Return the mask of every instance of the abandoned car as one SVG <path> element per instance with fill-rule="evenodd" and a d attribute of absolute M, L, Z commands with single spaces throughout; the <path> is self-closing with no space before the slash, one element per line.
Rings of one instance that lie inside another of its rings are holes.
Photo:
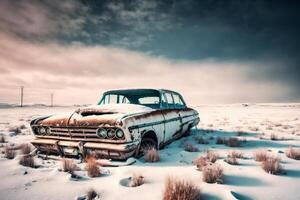
<path fill-rule="evenodd" d="M 36 138 L 31 142 L 41 154 L 57 154 L 63 156 L 76 156 L 83 157 L 92 153 L 102 158 L 107 158 L 115 160 L 124 160 L 133 156 L 137 157 L 143 155 L 145 151 L 150 148 L 154 148 L 158 149 L 187 133 L 190 129 L 198 124 L 200 120 L 198 112 L 186 106 L 185 102 L 180 94 L 173 91 L 162 89 L 129 89 L 125 90 L 114 90 L 105 92 L 98 105 L 78 109 L 71 113 L 56 115 L 39 117 L 31 121 L 31 129 Z"/>

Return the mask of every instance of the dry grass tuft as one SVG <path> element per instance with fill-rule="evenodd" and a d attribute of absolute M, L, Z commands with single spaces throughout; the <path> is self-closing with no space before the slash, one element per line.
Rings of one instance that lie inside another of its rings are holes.
<path fill-rule="evenodd" d="M 21 129 L 26 129 L 26 126 L 23 124 L 18 127 Z"/>
<path fill-rule="evenodd" d="M 279 140 L 278 136 L 273 133 L 270 135 L 270 139 L 273 140 Z"/>
<path fill-rule="evenodd" d="M 282 171 L 282 166 L 280 164 L 280 159 L 275 157 L 268 157 L 266 160 L 262 161 L 262 167 L 267 173 L 274 174 L 280 174 Z"/>
<path fill-rule="evenodd" d="M 22 155 L 19 161 L 19 165 L 20 164 L 24 166 L 33 168 L 35 167 L 35 163 L 33 157 L 30 155 Z"/>
<path fill-rule="evenodd" d="M 5 146 L 5 152 L 4 150 L 5 154 L 5 157 L 8 159 L 15 159 L 13 158 L 17 155 L 16 154 L 15 150 L 8 145 Z"/>
<path fill-rule="evenodd" d="M 100 174 L 100 170 L 97 162 L 95 158 L 93 157 L 87 157 L 86 160 L 85 170 L 87 171 L 88 175 L 88 176 L 93 177 L 98 177 Z"/>
<path fill-rule="evenodd" d="M 300 160 L 300 149 L 297 149 L 290 147 L 285 151 L 285 155 L 290 158 L 297 160 Z"/>
<path fill-rule="evenodd" d="M 216 144 L 225 144 L 225 139 L 220 137 L 217 137 L 216 142 Z"/>
<path fill-rule="evenodd" d="M 25 143 L 27 144 L 22 144 L 20 147 L 21 153 L 25 155 L 30 154 L 32 150 L 32 148 L 31 144 Z"/>
<path fill-rule="evenodd" d="M 185 142 L 183 146 L 185 151 L 190 152 L 197 152 L 200 150 L 198 148 L 194 147 L 192 143 L 186 142 L 186 144 Z"/>
<path fill-rule="evenodd" d="M 20 134 L 22 132 L 20 127 L 10 127 L 9 130 L 9 132 L 12 132 L 16 135 Z"/>
<path fill-rule="evenodd" d="M 209 150 L 205 152 L 204 156 L 208 161 L 213 163 L 216 162 L 216 161 L 218 158 L 219 157 L 218 154 L 212 151 L 209 151 Z"/>
<path fill-rule="evenodd" d="M 97 198 L 99 196 L 97 192 L 93 189 L 92 188 L 88 190 L 86 195 L 86 199 L 88 200 L 92 200 Z"/>
<path fill-rule="evenodd" d="M 179 180 L 175 178 L 171 177 L 167 177 L 165 184 L 165 187 L 163 195 L 163 200 L 199 200 L 200 198 L 200 190 L 196 185 L 189 181 Z"/>
<path fill-rule="evenodd" d="M 228 153 L 228 157 L 243 158 L 243 153 L 240 151 L 231 151 Z"/>
<path fill-rule="evenodd" d="M 226 157 L 224 161 L 228 163 L 229 164 L 234 165 L 238 165 L 239 164 L 237 158 L 238 157 L 232 157 L 228 155 L 227 158 Z"/>
<path fill-rule="evenodd" d="M 225 145 L 231 147 L 240 147 L 240 142 L 238 138 L 237 138 L 231 137 L 233 138 L 230 138 L 226 140 L 225 141 Z"/>
<path fill-rule="evenodd" d="M 199 144 L 209 144 L 209 142 L 201 136 L 197 136 L 193 138 L 195 139 L 195 141 Z"/>
<path fill-rule="evenodd" d="M 0 143 L 6 143 L 6 139 L 4 135 L 1 135 L 0 138 Z"/>
<path fill-rule="evenodd" d="M 218 154 L 212 151 L 207 151 L 201 156 L 196 158 L 193 162 L 196 166 L 198 170 L 202 171 L 204 167 L 213 163 L 215 163 L 218 158 Z"/>
<path fill-rule="evenodd" d="M 212 163 L 208 161 L 205 157 L 201 156 L 199 157 L 197 157 L 193 162 L 196 166 L 198 170 L 202 171 L 204 167 Z"/>
<path fill-rule="evenodd" d="M 254 160 L 260 162 L 265 161 L 268 157 L 268 152 L 265 150 L 257 150 L 253 153 L 254 159 Z"/>
<path fill-rule="evenodd" d="M 248 135 L 248 133 L 243 131 L 238 131 L 236 135 L 239 136 L 243 136 Z"/>
<path fill-rule="evenodd" d="M 68 172 L 72 174 L 74 173 L 74 171 L 78 169 L 77 165 L 75 164 L 73 160 L 67 159 L 63 159 L 61 160 L 62 162 L 62 168 L 64 172 Z"/>
<path fill-rule="evenodd" d="M 144 178 L 143 176 L 138 174 L 134 173 L 130 180 L 128 184 L 129 187 L 136 187 L 141 185 L 145 183 Z"/>
<path fill-rule="evenodd" d="M 154 148 L 151 149 L 150 149 L 145 153 L 144 157 L 144 161 L 147 162 L 158 162 L 160 159 L 158 151 Z"/>
<path fill-rule="evenodd" d="M 222 167 L 218 164 L 214 164 L 210 165 L 207 165 L 207 166 L 203 168 L 203 174 L 202 178 L 204 182 L 209 183 L 223 183 L 223 171 Z"/>

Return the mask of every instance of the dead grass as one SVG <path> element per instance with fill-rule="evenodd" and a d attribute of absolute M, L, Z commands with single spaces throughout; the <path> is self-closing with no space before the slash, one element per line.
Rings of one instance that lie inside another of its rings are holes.
<path fill-rule="evenodd" d="M 248 133 L 243 131 L 238 131 L 236 135 L 239 136 L 243 136 L 248 135 Z"/>
<path fill-rule="evenodd" d="M 196 166 L 198 170 L 202 171 L 204 167 L 212 163 L 208 161 L 205 157 L 201 156 L 199 157 L 197 157 L 193 162 Z"/>
<path fill-rule="evenodd" d="M 230 137 L 232 138 L 230 138 L 226 140 L 225 141 L 225 145 L 231 147 L 240 147 L 240 142 L 238 138 Z"/>
<path fill-rule="evenodd" d="M 95 158 L 93 157 L 87 157 L 86 160 L 85 169 L 90 177 L 98 177 L 100 174 L 100 170 L 97 162 Z"/>
<path fill-rule="evenodd" d="M 222 167 L 218 164 L 211 164 L 213 165 L 208 165 L 203 168 L 203 174 L 202 178 L 204 182 L 209 183 L 223 183 L 223 171 Z"/>
<path fill-rule="evenodd" d="M 205 152 L 204 156 L 208 161 L 213 163 L 216 162 L 216 161 L 218 158 L 219 157 L 218 154 L 213 151 L 209 151 L 209 150 Z"/>
<path fill-rule="evenodd" d="M 64 172 L 68 172 L 72 174 L 74 173 L 74 171 L 78 169 L 78 167 L 74 162 L 73 160 L 67 159 L 63 159 L 61 160 L 62 162 L 62 168 Z"/>
<path fill-rule="evenodd" d="M 273 133 L 270 135 L 270 139 L 273 140 L 279 140 L 278 136 Z"/>
<path fill-rule="evenodd" d="M 24 144 L 20 145 L 20 148 L 21 152 L 23 155 L 30 154 L 32 150 L 32 148 L 31 144 L 25 143 L 27 144 Z"/>
<path fill-rule="evenodd" d="M 16 155 L 16 154 L 15 150 L 8 145 L 5 146 L 5 152 L 4 150 L 5 154 L 5 157 L 8 159 L 14 159 Z"/>
<path fill-rule="evenodd" d="M 198 170 L 202 171 L 204 167 L 213 163 L 215 163 L 218 158 L 218 154 L 212 151 L 208 151 L 210 150 L 206 151 L 203 155 L 196 158 L 193 162 L 196 166 Z"/>
<path fill-rule="evenodd" d="M 86 195 L 86 199 L 88 200 L 92 200 L 97 198 L 99 196 L 97 192 L 93 189 L 92 188 L 88 190 Z"/>
<path fill-rule="evenodd" d="M 134 173 L 130 180 L 128 184 L 129 187 L 136 187 L 141 185 L 145 183 L 144 178 L 142 175 Z"/>
<path fill-rule="evenodd" d="M 216 144 L 225 144 L 225 139 L 220 137 L 217 137 L 216 142 Z"/>
<path fill-rule="evenodd" d="M 22 155 L 19 161 L 19 165 L 20 164 L 24 166 L 34 168 L 35 166 L 34 158 L 30 155 Z"/>
<path fill-rule="evenodd" d="M 163 194 L 163 200 L 199 200 L 200 198 L 200 189 L 193 183 L 189 181 L 181 180 L 175 178 L 168 176 L 165 183 L 165 188 Z"/>
<path fill-rule="evenodd" d="M 6 139 L 4 135 L 1 135 L 0 138 L 0 143 L 6 143 Z"/>
<path fill-rule="evenodd" d="M 285 155 L 288 157 L 296 160 L 300 160 L 300 149 L 297 149 L 290 147 L 287 149 L 286 148 Z"/>
<path fill-rule="evenodd" d="M 228 154 L 229 157 L 242 158 L 243 158 L 243 153 L 240 151 L 230 151 Z"/>
<path fill-rule="evenodd" d="M 21 128 L 19 127 L 10 127 L 9 129 L 9 133 L 10 132 L 16 133 L 14 134 L 17 135 L 21 133 Z"/>
<path fill-rule="evenodd" d="M 267 157 L 267 159 L 263 161 L 262 162 L 262 167 L 267 173 L 274 174 L 278 174 L 282 173 L 282 166 L 280 164 L 280 159 L 276 157 Z"/>
<path fill-rule="evenodd" d="M 23 124 L 18 127 L 21 129 L 26 129 L 26 126 Z"/>
<path fill-rule="evenodd" d="M 208 140 L 204 139 L 202 136 L 197 136 L 193 138 L 196 140 L 195 141 L 199 144 L 209 144 Z"/>
<path fill-rule="evenodd" d="M 150 149 L 145 153 L 144 158 L 145 162 L 158 162 L 160 159 L 158 151 L 154 148 L 153 148 L 151 149 Z"/>
<path fill-rule="evenodd" d="M 237 158 L 235 157 L 227 156 L 224 161 L 228 163 L 229 164 L 234 165 L 238 165 L 239 164 Z"/>
<path fill-rule="evenodd" d="M 194 147 L 192 143 L 186 142 L 185 142 L 183 146 L 185 151 L 190 152 L 197 152 L 200 150 L 198 148 Z"/>
<path fill-rule="evenodd" d="M 253 154 L 254 160 L 260 162 L 265 161 L 268 157 L 268 152 L 265 150 L 256 150 Z"/>

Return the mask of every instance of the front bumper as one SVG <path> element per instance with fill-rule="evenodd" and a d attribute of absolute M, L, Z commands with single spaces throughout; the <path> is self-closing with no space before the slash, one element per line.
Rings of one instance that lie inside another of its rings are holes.
<path fill-rule="evenodd" d="M 105 143 L 95 142 L 87 142 L 67 141 L 52 139 L 43 139 L 37 138 L 30 142 L 42 153 L 49 154 L 58 154 L 62 156 L 79 156 L 79 155 L 83 156 L 93 154 L 100 158 L 105 158 L 117 160 L 124 160 L 134 155 L 138 147 L 139 143 L 138 141 L 120 144 Z"/>

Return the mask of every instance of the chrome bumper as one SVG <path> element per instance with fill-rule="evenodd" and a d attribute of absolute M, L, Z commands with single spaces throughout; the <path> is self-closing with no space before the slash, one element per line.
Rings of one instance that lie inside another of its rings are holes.
<path fill-rule="evenodd" d="M 43 139 L 37 138 L 30 142 L 42 153 L 49 154 L 58 154 L 63 156 L 67 155 L 68 156 L 79 156 L 81 153 L 82 157 L 91 153 L 96 154 L 100 158 L 107 158 L 119 160 L 123 160 L 133 156 L 139 144 L 138 141 L 127 143 L 119 144 L 105 143 L 87 142 L 67 141 L 51 139 Z"/>

